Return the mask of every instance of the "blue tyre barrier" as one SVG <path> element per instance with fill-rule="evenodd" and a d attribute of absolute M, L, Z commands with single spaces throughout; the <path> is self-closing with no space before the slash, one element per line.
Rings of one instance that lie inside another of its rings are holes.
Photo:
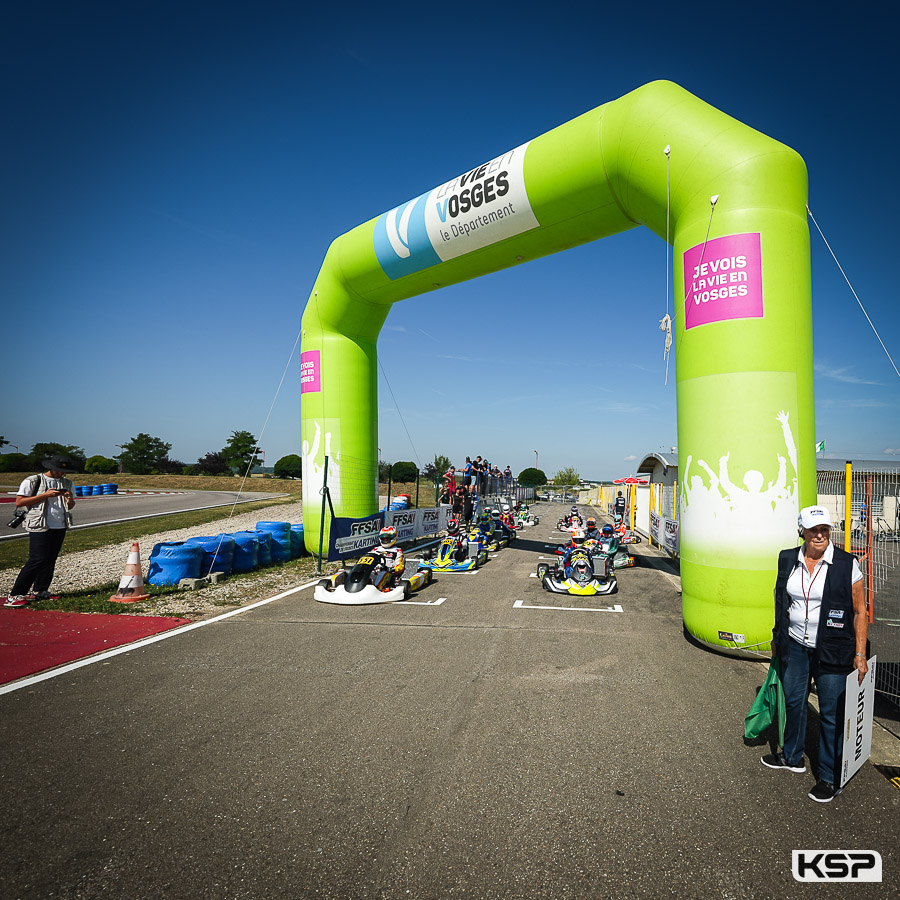
<path fill-rule="evenodd" d="M 184 578 L 199 578 L 203 552 L 200 546 L 183 542 L 163 542 L 155 545 L 151 554 L 148 571 L 148 583 L 154 585 L 174 585 Z"/>
<path fill-rule="evenodd" d="M 272 565 L 273 560 L 272 553 L 272 536 L 270 532 L 266 531 L 255 531 L 254 533 L 257 537 L 259 543 L 258 560 L 259 567 L 264 567 Z"/>
<path fill-rule="evenodd" d="M 81 486 L 77 486 L 77 484 L 74 488 L 74 496 L 77 497 L 82 497 L 83 495 L 83 487 Z"/>
<path fill-rule="evenodd" d="M 102 485 L 94 485 L 91 490 L 92 496 L 101 496 L 103 493 L 103 489 Z"/>
<path fill-rule="evenodd" d="M 201 577 L 205 577 L 212 571 L 230 575 L 233 567 L 235 548 L 235 540 L 233 536 L 226 534 L 221 534 L 214 536 L 207 536 L 190 538 L 184 543 L 195 544 L 204 550 L 200 569 Z"/>
<path fill-rule="evenodd" d="M 257 568 L 259 564 L 259 543 L 256 532 L 235 532 L 232 536 L 235 542 L 232 567 L 232 573 L 238 573 L 248 572 Z"/>
<path fill-rule="evenodd" d="M 308 555 L 305 547 L 304 536 L 304 528 L 303 524 L 295 524 L 291 526 L 291 558 L 296 559 Z"/>
<path fill-rule="evenodd" d="M 257 531 L 270 533 L 271 537 L 270 549 L 272 562 L 277 563 L 289 562 L 292 557 L 291 550 L 291 526 L 289 522 L 261 521 L 256 523 Z"/>
<path fill-rule="evenodd" d="M 102 491 L 104 495 L 113 495 L 117 494 L 118 489 L 118 485 L 112 483 L 102 484 Z"/>

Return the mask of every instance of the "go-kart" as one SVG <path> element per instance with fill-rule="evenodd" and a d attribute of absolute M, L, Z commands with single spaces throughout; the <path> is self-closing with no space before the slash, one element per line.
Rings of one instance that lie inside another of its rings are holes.
<path fill-rule="evenodd" d="M 549 592 L 581 596 L 608 595 L 617 592 L 617 578 L 611 573 L 609 561 L 605 558 L 594 560 L 587 549 L 579 548 L 572 552 L 570 560 L 570 574 L 566 575 L 562 562 L 553 564 L 540 563 L 537 568 L 537 576 L 541 581 L 542 587 Z"/>
<path fill-rule="evenodd" d="M 509 540 L 506 535 L 501 533 L 492 525 L 486 530 L 480 527 L 480 526 L 470 531 L 469 536 L 470 542 L 477 541 L 483 549 L 490 551 L 500 550 L 509 544 Z"/>
<path fill-rule="evenodd" d="M 629 554 L 620 541 L 612 540 L 602 537 L 598 539 L 585 540 L 585 546 L 591 553 L 594 558 L 604 558 L 609 559 L 611 568 L 615 569 L 635 566 L 635 558 Z"/>
<path fill-rule="evenodd" d="M 314 590 L 314 599 L 319 602 L 344 605 L 363 605 L 395 602 L 409 599 L 412 592 L 431 583 L 433 573 L 428 568 L 420 569 L 408 579 L 397 578 L 396 574 L 385 566 L 383 557 L 373 549 L 352 567 L 344 567 L 329 578 L 321 579 Z"/>
<path fill-rule="evenodd" d="M 472 571 L 480 567 L 488 558 L 488 551 L 476 542 L 468 542 L 448 535 L 434 550 L 426 551 L 420 563 L 420 571 L 426 568 L 442 572 L 463 572 Z"/>
<path fill-rule="evenodd" d="M 584 528 L 584 520 L 578 515 L 566 515 L 559 519 L 557 526 L 558 531 L 568 532 L 575 528 Z"/>
<path fill-rule="evenodd" d="M 528 507 L 524 506 L 519 509 L 516 521 L 518 527 L 539 525 L 540 517 L 532 515 Z"/>
<path fill-rule="evenodd" d="M 636 544 L 641 542 L 641 536 L 635 532 L 625 527 L 624 524 L 618 524 L 614 529 L 619 538 L 621 544 Z"/>
<path fill-rule="evenodd" d="M 500 516 L 492 516 L 492 520 L 494 525 L 495 533 L 506 538 L 507 543 L 511 543 L 516 537 L 516 530 L 508 525 Z"/>

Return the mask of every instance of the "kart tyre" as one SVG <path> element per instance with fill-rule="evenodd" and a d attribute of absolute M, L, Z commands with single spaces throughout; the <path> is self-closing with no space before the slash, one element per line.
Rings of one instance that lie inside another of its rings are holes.
<path fill-rule="evenodd" d="M 549 570 L 549 566 L 544 563 L 540 563 L 537 568 L 537 576 L 543 583 L 543 580 L 546 576 Z"/>
<path fill-rule="evenodd" d="M 332 591 L 333 589 L 332 583 L 330 579 L 325 578 L 318 581 L 317 586 L 329 591 Z"/>
<path fill-rule="evenodd" d="M 410 599 L 412 592 L 411 586 L 409 581 L 403 581 L 403 593 L 402 600 L 406 601 Z"/>
<path fill-rule="evenodd" d="M 433 569 L 427 568 L 425 576 L 423 586 L 426 586 L 432 583 L 433 577 Z"/>

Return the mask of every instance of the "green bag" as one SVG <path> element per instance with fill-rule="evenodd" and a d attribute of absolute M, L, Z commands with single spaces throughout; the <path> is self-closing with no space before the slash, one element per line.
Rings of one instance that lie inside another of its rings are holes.
<path fill-rule="evenodd" d="M 778 730 L 778 746 L 783 748 L 785 724 L 785 701 L 781 678 L 781 665 L 779 657 L 775 657 L 771 661 L 767 676 L 756 698 L 745 719 L 745 737 L 751 739 L 759 737 L 777 720 Z"/>

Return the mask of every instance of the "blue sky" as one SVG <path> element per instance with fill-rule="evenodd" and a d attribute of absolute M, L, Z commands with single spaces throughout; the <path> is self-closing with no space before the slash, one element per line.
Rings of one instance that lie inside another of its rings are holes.
<path fill-rule="evenodd" d="M 306 299 L 331 239 L 381 212 L 646 82 L 663 77 L 800 152 L 810 171 L 810 207 L 898 365 L 900 350 L 895 328 L 898 184 L 896 165 L 895 31 L 884 10 L 836 17 L 822 7 L 759 3 L 748 6 L 646 4 L 610 12 L 598 4 L 336 5 L 310 13 L 297 3 L 112 2 L 4 4 L 0 11 L 0 109 L 5 137 L 0 147 L 0 279 L 6 347 L 0 433 L 24 450 L 39 440 L 72 443 L 106 456 L 141 430 L 172 443 L 171 455 L 187 462 L 222 447 L 233 429 L 260 433 L 295 339 Z M 666 311 L 666 247 L 657 237 L 639 229 L 394 306 L 378 345 L 394 398 L 381 378 L 379 444 L 389 460 L 482 454 L 518 472 L 536 460 L 549 475 L 569 464 L 591 478 L 627 475 L 645 453 L 677 444 L 673 370 L 666 385 L 659 320 Z M 899 380 L 816 232 L 812 236 L 817 433 L 835 457 L 895 458 L 900 451 Z M 294 357 L 262 440 L 269 464 L 300 447 L 298 362 Z"/>

